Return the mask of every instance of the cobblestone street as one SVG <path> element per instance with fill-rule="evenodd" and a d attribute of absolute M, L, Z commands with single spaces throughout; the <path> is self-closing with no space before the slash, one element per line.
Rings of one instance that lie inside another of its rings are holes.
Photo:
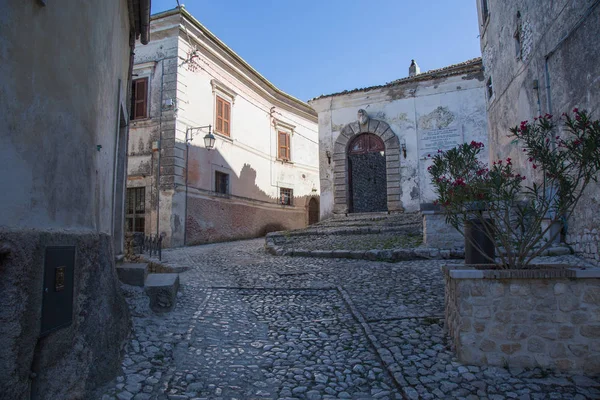
<path fill-rule="evenodd" d="M 127 345 L 121 375 L 99 392 L 98 399 L 265 399 L 286 398 L 309 399 L 345 398 L 362 399 L 438 398 L 497 399 L 573 399 L 600 398 L 599 377 L 563 375 L 541 370 L 510 370 L 462 365 L 454 358 L 443 330 L 444 288 L 440 266 L 449 261 L 417 261 L 389 263 L 354 260 L 270 256 L 264 249 L 264 238 L 247 241 L 216 244 L 163 251 L 163 261 L 170 265 L 191 268 L 180 275 L 182 285 L 176 307 L 172 312 L 158 316 L 149 311 L 147 299 L 140 288 L 124 286 L 133 319 L 133 334 Z"/>

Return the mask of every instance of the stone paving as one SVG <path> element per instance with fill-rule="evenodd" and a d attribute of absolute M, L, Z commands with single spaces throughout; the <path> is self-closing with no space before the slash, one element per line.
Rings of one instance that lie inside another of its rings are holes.
<path fill-rule="evenodd" d="M 182 284 L 176 308 L 170 313 L 155 316 L 149 309 L 147 299 L 139 288 L 122 286 L 133 315 L 133 333 L 126 346 L 121 375 L 99 391 L 97 397 L 102 400 L 125 399 L 330 399 L 337 398 L 360 399 L 442 398 L 455 399 L 600 399 L 600 377 L 567 375 L 541 370 L 510 370 L 463 365 L 455 360 L 443 328 L 443 281 L 440 268 L 446 261 L 412 261 L 391 263 L 357 260 L 270 256 L 264 249 L 264 239 L 164 250 L 163 260 L 174 267 L 192 267 L 180 276 Z"/>

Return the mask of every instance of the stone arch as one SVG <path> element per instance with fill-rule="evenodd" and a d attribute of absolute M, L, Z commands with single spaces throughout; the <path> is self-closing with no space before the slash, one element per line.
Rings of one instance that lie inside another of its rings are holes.
<path fill-rule="evenodd" d="M 349 202 L 348 173 L 348 157 L 347 153 L 349 144 L 354 138 L 363 133 L 371 133 L 380 137 L 385 144 L 387 189 L 387 204 L 388 212 L 403 212 L 401 198 L 400 175 L 400 147 L 399 140 L 397 136 L 386 122 L 370 118 L 365 124 L 361 124 L 357 121 L 346 125 L 340 133 L 334 145 L 333 157 L 334 185 L 334 214 L 345 214 L 349 212 L 348 206 Z"/>

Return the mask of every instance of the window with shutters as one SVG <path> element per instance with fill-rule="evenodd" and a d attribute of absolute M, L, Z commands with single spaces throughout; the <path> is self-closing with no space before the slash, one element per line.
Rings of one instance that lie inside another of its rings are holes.
<path fill-rule="evenodd" d="M 219 96 L 216 96 L 216 111 L 215 132 L 226 136 L 230 136 L 231 122 L 231 103 Z"/>
<path fill-rule="evenodd" d="M 291 137 L 290 133 L 282 131 L 278 131 L 278 159 L 285 161 L 291 161 Z"/>
<path fill-rule="evenodd" d="M 132 85 L 132 94 L 131 117 L 132 120 L 148 118 L 148 77 L 133 80 Z"/>
<path fill-rule="evenodd" d="M 228 194 L 229 192 L 229 174 L 224 173 L 217 171 L 215 171 L 215 192 L 223 194 Z"/>

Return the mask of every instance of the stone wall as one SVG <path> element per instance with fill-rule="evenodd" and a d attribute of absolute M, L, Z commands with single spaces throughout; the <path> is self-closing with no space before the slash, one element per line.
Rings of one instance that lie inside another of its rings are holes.
<path fill-rule="evenodd" d="M 4 252 L 0 257 L 0 350 L 0 399 L 87 399 L 96 386 L 114 378 L 120 366 L 120 349 L 129 332 L 129 311 L 119 288 L 113 260 L 112 240 L 110 236 L 96 233 L 65 231 L 16 231 L 0 230 L 0 243 Z M 45 336 L 40 337 L 44 280 L 44 266 L 45 250 L 47 246 L 75 246 L 75 258 L 72 323 Z"/>
<path fill-rule="evenodd" d="M 443 249 L 448 249 L 464 247 L 464 237 L 445 221 L 445 215 L 431 211 L 422 211 L 423 217 L 423 238 L 424 244 L 428 247 Z"/>
<path fill-rule="evenodd" d="M 484 22 L 479 8 L 479 24 L 485 79 L 491 79 L 493 94 L 487 98 L 490 151 L 490 161 L 511 157 L 514 165 L 522 166 L 518 172 L 526 176 L 529 183 L 536 176 L 521 147 L 508 136 L 509 128 L 516 126 L 523 120 L 531 120 L 537 115 L 553 114 L 555 119 L 564 112 L 570 112 L 574 107 L 589 111 L 594 119 L 600 119 L 600 81 L 597 73 L 600 62 L 600 43 L 597 39 L 600 34 L 600 3 L 594 0 L 558 0 L 550 2 L 546 0 L 507 0 L 489 2 L 489 18 Z M 596 250 L 600 245 L 597 235 L 592 233 L 600 224 L 600 186 L 596 183 L 591 183 L 580 200 L 577 209 L 568 221 L 567 242 L 579 253 L 588 259 L 598 260 Z M 520 56 L 515 53 L 518 44 L 514 34 L 520 28 Z"/>
<path fill-rule="evenodd" d="M 187 234 L 187 245 L 257 237 L 264 236 L 267 232 L 304 228 L 307 223 L 307 211 L 304 206 L 304 200 L 296 199 L 293 207 L 274 204 L 269 204 L 216 197 L 212 198 L 208 196 L 198 197 L 190 194 L 188 201 Z"/>
<path fill-rule="evenodd" d="M 567 242 L 573 247 L 574 251 L 588 260 L 593 262 L 595 264 L 600 264 L 600 255 L 598 251 L 600 247 L 600 235 L 597 229 L 588 229 L 586 228 L 576 234 L 567 235 Z"/>
<path fill-rule="evenodd" d="M 458 357 L 462 362 L 481 365 L 536 367 L 593 374 L 600 372 L 600 270 L 577 270 L 573 269 L 557 270 L 461 270 L 445 267 L 444 272 L 446 285 L 446 324 Z"/>

